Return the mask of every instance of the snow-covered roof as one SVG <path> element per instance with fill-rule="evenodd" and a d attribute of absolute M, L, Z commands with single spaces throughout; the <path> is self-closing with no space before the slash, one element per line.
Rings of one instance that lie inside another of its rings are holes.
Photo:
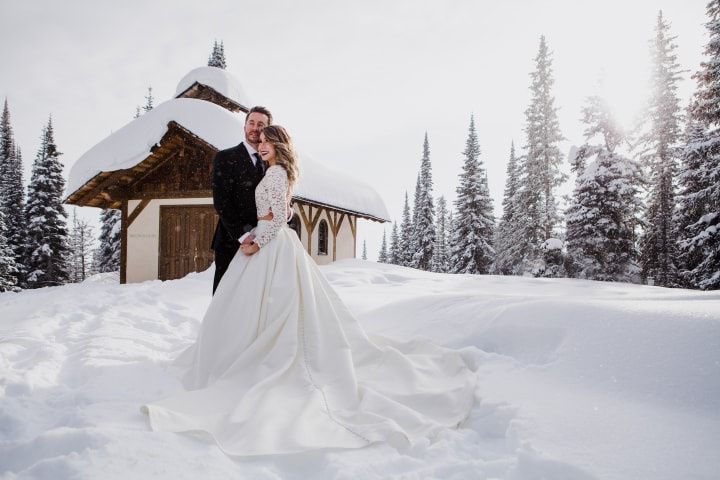
<path fill-rule="evenodd" d="M 140 163 L 151 154 L 151 148 L 158 144 L 168 130 L 168 124 L 173 121 L 219 150 L 237 145 L 242 139 L 244 123 L 244 114 L 231 112 L 213 103 L 198 99 L 176 98 L 162 103 L 129 123 L 100 142 L 79 158 L 71 169 L 66 192 L 66 198 L 100 173 L 130 168 Z M 389 220 L 389 214 L 379 194 L 370 186 L 353 178 L 348 174 L 334 170 L 300 153 L 300 179 L 294 190 L 295 197 L 382 220 Z"/>
<path fill-rule="evenodd" d="M 251 104 L 245 92 L 238 79 L 224 69 L 206 66 L 194 69 L 182 78 L 177 87 L 175 95 L 176 97 L 182 94 L 196 83 L 210 87 L 227 98 L 235 102 L 244 107 L 249 108 Z"/>
<path fill-rule="evenodd" d="M 375 218 L 390 221 L 390 217 L 382 199 L 376 191 L 368 185 L 342 172 L 329 168 L 298 151 L 299 160 L 300 178 L 293 192 L 293 196 L 300 199 L 305 199 L 352 212 L 371 216 Z"/>

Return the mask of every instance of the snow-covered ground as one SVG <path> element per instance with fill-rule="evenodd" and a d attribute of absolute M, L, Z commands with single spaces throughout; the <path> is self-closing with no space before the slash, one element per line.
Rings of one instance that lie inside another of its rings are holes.
<path fill-rule="evenodd" d="M 351 451 L 322 451 L 286 456 L 230 460 L 213 445 L 189 435 L 150 432 L 140 404 L 168 395 L 182 387 L 164 368 L 178 352 L 192 341 L 210 297 L 212 271 L 191 275 L 181 280 L 120 286 L 112 275 L 100 276 L 82 284 L 0 295 L 0 478 L 75 479 L 205 479 L 414 478 L 539 480 L 544 479 L 718 479 L 720 470 L 720 294 L 611 283 L 510 277 L 441 275 L 349 259 L 321 268 L 368 331 L 401 338 L 425 337 L 451 347 L 475 347 L 481 360 L 476 406 L 465 425 L 400 452 L 384 444 Z"/>

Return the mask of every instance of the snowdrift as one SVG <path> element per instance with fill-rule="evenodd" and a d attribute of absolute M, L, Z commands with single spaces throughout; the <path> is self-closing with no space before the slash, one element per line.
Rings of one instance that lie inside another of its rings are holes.
<path fill-rule="evenodd" d="M 720 464 L 720 293 L 571 280 L 437 274 L 349 259 L 321 268 L 368 331 L 405 339 L 424 336 L 440 344 L 471 350 L 481 364 L 475 410 L 463 426 L 400 452 L 384 444 L 353 451 L 323 451 L 287 456 L 230 459 L 213 445 L 193 436 L 151 432 L 138 409 L 143 402 L 169 395 L 181 386 L 165 369 L 172 358 L 192 341 L 210 299 L 212 270 L 167 283 L 158 281 L 120 286 L 111 274 L 93 278 L 86 283 L 0 295 L 0 478 L 77 479 L 237 478 L 270 479 L 342 478 L 559 479 L 717 479 Z"/>

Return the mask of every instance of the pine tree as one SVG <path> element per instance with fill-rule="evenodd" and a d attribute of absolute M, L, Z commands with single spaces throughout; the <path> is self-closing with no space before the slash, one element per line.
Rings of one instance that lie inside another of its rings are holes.
<path fill-rule="evenodd" d="M 398 265 L 405 266 L 412 266 L 412 255 L 414 251 L 412 248 L 412 236 L 413 230 L 412 225 L 412 221 L 408 199 L 408 195 L 406 191 L 402 221 L 400 227 L 397 255 Z"/>
<path fill-rule="evenodd" d="M 413 204 L 410 208 L 411 218 L 409 236 L 410 240 L 408 244 L 408 255 L 409 259 L 406 266 L 415 267 L 414 257 L 418 250 L 417 233 L 416 224 L 417 226 L 417 218 L 419 210 L 421 191 L 421 172 L 418 170 L 416 181 Z"/>
<path fill-rule="evenodd" d="M 640 259 L 643 279 L 652 278 L 655 285 L 666 286 L 677 286 L 677 229 L 675 223 L 675 178 L 677 174 L 677 160 L 680 152 L 678 146 L 681 119 L 679 99 L 677 93 L 681 70 L 677 61 L 675 37 L 669 34 L 670 24 L 663 19 L 661 11 L 657 19 L 656 34 L 651 54 L 653 62 L 652 91 L 646 114 L 646 121 L 649 125 L 648 130 L 640 137 L 639 144 L 642 149 L 639 154 L 640 161 L 648 167 L 650 187 L 648 206 L 645 221 L 647 227 L 641 240 L 641 250 Z"/>
<path fill-rule="evenodd" d="M 520 168 L 520 183 L 518 197 L 518 211 L 523 213 L 518 221 L 523 230 L 518 247 L 523 257 L 523 269 L 527 271 L 532 269 L 541 256 L 540 248 L 544 241 L 555 236 L 555 227 L 559 221 L 554 191 L 568 177 L 559 170 L 563 157 L 558 144 L 564 139 L 560 131 L 557 112 L 551 90 L 554 83 L 551 56 L 544 36 L 541 36 L 539 50 L 535 60 L 535 69 L 531 74 L 531 102 L 525 112 L 526 122 L 525 130 L 527 138 L 526 153 L 523 157 L 523 163 Z"/>
<path fill-rule="evenodd" d="M 465 158 L 457 189 L 456 212 L 454 228 L 452 236 L 451 255 L 452 271 L 456 273 L 488 273 L 494 254 L 492 243 L 495 223 L 492 201 L 489 192 L 486 172 L 480 157 L 480 149 L 474 123 L 474 117 L 471 116 L 468 136 L 463 154 Z"/>
<path fill-rule="evenodd" d="M 697 288 L 709 290 L 720 288 L 720 0 L 712 0 L 707 5 L 709 39 L 704 52 L 707 59 L 701 63 L 700 69 L 694 76 L 698 83 L 691 114 L 693 124 L 689 129 L 688 143 L 683 153 L 684 161 L 680 178 L 682 186 L 679 217 L 682 235 L 680 245 L 684 279 Z"/>
<path fill-rule="evenodd" d="M 367 260 L 367 251 L 366 242 L 367 241 L 363 240 L 362 258 L 362 260 Z"/>
<path fill-rule="evenodd" d="M 17 282 L 18 266 L 15 259 L 15 254 L 8 242 L 8 238 L 4 212 L 2 207 L 0 207 L 0 292 L 10 291 L 16 288 Z"/>
<path fill-rule="evenodd" d="M 678 225 L 679 275 L 682 285 L 691 288 L 698 288 L 699 278 L 696 273 L 698 266 L 703 262 L 705 254 L 699 241 L 694 241 L 695 237 L 704 230 L 704 224 L 696 222 L 703 217 L 709 206 L 707 193 L 711 190 L 704 172 L 708 161 L 708 150 L 704 142 L 706 135 L 706 130 L 702 123 L 695 117 L 692 108 L 688 108 L 688 121 L 687 121 L 684 135 L 685 145 L 682 151 L 682 160 L 680 168 L 679 181 L 678 206 L 676 214 L 676 224 Z"/>
<path fill-rule="evenodd" d="M 208 66 L 226 69 L 226 62 L 224 52 L 224 45 L 222 40 L 219 45 L 217 41 L 214 42 L 213 50 L 208 60 Z"/>
<path fill-rule="evenodd" d="M 121 220 L 119 210 L 105 209 L 100 213 L 101 229 L 99 239 L 100 244 L 98 248 L 98 259 L 96 268 L 98 272 L 112 272 L 120 270 L 120 246 Z"/>
<path fill-rule="evenodd" d="M 446 268 L 444 273 L 453 273 L 455 269 L 452 260 L 452 245 L 453 237 L 455 230 L 455 223 L 452 209 L 448 209 L 446 223 L 447 247 L 447 255 L 448 255 Z"/>
<path fill-rule="evenodd" d="M 393 227 L 391 233 L 389 253 L 388 259 L 388 263 L 392 264 L 399 265 L 399 238 L 398 233 L 397 222 L 393 222 Z"/>
<path fill-rule="evenodd" d="M 148 93 L 146 97 L 145 96 L 146 102 L 146 103 L 144 107 L 143 108 L 144 112 L 148 112 L 154 108 L 154 98 L 152 94 L 152 88 L 150 85 L 148 88 Z"/>
<path fill-rule="evenodd" d="M 28 198 L 26 207 L 27 237 L 26 249 L 28 272 L 26 281 L 29 288 L 34 288 L 62 284 L 68 280 L 67 253 L 67 240 L 66 215 L 62 205 L 62 196 L 65 182 L 62 173 L 62 167 L 58 158 L 60 154 L 55 144 L 51 117 L 43 131 L 40 148 L 34 162 L 28 192 Z"/>
<path fill-rule="evenodd" d="M 585 131 L 586 143 L 577 150 L 571 159 L 573 171 L 577 176 L 571 204 L 566 214 L 567 223 L 566 240 L 568 259 L 566 267 L 570 276 L 595 280 L 618 281 L 632 280 L 637 271 L 634 227 L 639 223 L 640 204 L 639 197 L 639 184 L 641 180 L 641 171 L 636 162 L 618 153 L 617 149 L 624 140 L 624 136 L 613 119 L 605 102 L 598 95 L 588 97 L 588 104 L 583 110 L 583 121 L 587 126 Z"/>
<path fill-rule="evenodd" d="M 378 262 L 383 263 L 388 263 L 388 250 L 387 245 L 386 234 L 385 230 L 383 230 L 383 234 L 381 246 L 378 257 Z"/>
<path fill-rule="evenodd" d="M 423 270 L 431 270 L 436 237 L 434 219 L 435 213 L 433 197 L 433 184 L 430 159 L 429 140 L 426 132 L 423 145 L 423 153 L 419 175 L 419 190 L 415 207 L 415 217 L 413 225 L 413 243 L 415 248 L 412 260 L 413 267 Z"/>
<path fill-rule="evenodd" d="M 81 282 L 91 275 L 94 249 L 94 245 L 93 230 L 87 221 L 77 218 L 76 209 L 73 210 L 72 229 L 68 238 L 69 254 L 68 258 L 69 276 L 69 281 L 75 283 Z"/>
<path fill-rule="evenodd" d="M 435 224 L 436 241 L 434 251 L 432 270 L 436 272 L 445 273 L 449 271 L 449 263 L 450 255 L 448 237 L 448 229 L 447 220 L 448 218 L 447 203 L 443 195 L 438 200 L 436 209 Z"/>
<path fill-rule="evenodd" d="M 511 148 L 506 173 L 506 182 L 503 200 L 503 213 L 495 235 L 494 244 L 496 253 L 492 268 L 493 273 L 505 275 L 522 274 L 520 267 L 523 261 L 522 252 L 519 247 L 522 243 L 520 239 L 523 232 L 519 221 L 520 213 L 517 206 L 519 187 L 519 167 L 515 149 L 514 142 L 511 142 Z"/>
<path fill-rule="evenodd" d="M 22 283 L 22 266 L 24 258 L 25 226 L 24 211 L 23 176 L 22 156 L 20 150 L 15 141 L 7 99 L 4 103 L 3 113 L 0 119 L 0 207 L 4 212 L 6 243 L 13 253 L 15 267 L 12 271 L 15 286 Z"/>

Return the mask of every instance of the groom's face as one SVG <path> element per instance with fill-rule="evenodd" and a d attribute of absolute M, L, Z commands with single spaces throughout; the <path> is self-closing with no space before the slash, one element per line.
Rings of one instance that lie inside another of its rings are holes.
<path fill-rule="evenodd" d="M 246 141 L 257 148 L 257 146 L 260 142 L 260 134 L 264 128 L 268 125 L 269 121 L 268 117 L 266 115 L 259 112 L 252 112 L 247 116 L 245 124 L 245 137 Z"/>

